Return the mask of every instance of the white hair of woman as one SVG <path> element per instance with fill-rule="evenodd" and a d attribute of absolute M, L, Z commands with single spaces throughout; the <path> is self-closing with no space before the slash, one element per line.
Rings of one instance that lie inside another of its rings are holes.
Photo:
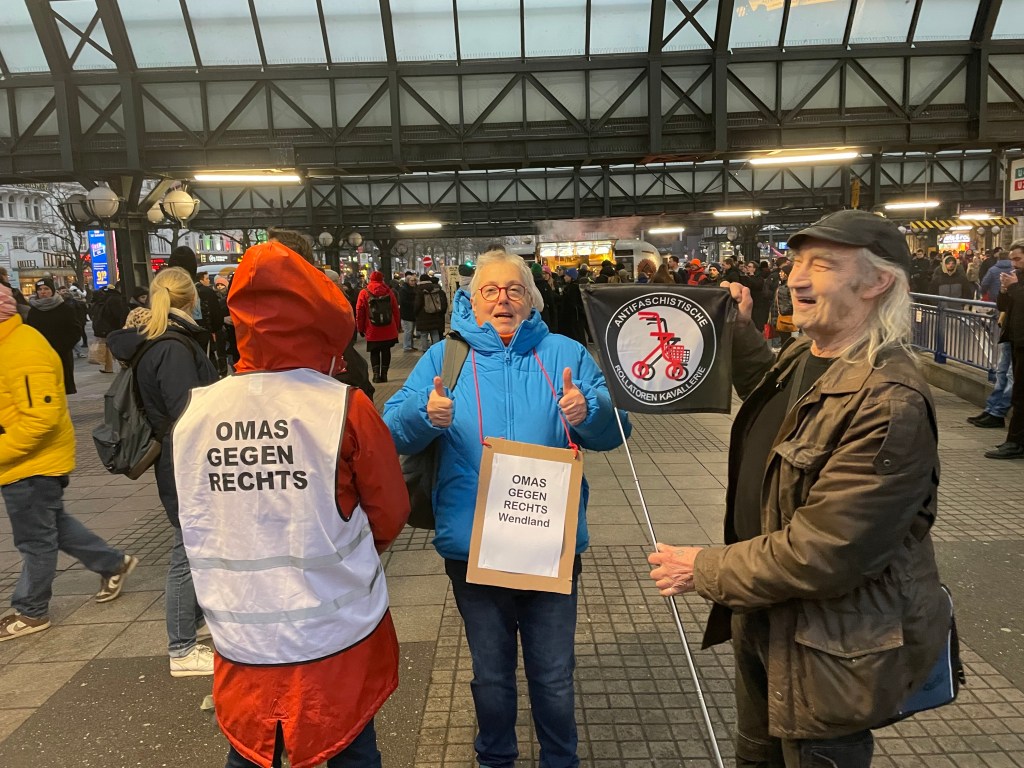
<path fill-rule="evenodd" d="M 522 284 L 526 288 L 529 305 L 541 312 L 544 308 L 544 301 L 535 283 L 532 272 L 526 262 L 519 255 L 497 250 L 490 250 L 480 255 L 476 263 L 476 268 L 468 289 L 471 296 L 475 294 L 484 283 L 481 278 L 482 273 L 491 265 L 502 263 L 511 264 L 519 270 Z"/>

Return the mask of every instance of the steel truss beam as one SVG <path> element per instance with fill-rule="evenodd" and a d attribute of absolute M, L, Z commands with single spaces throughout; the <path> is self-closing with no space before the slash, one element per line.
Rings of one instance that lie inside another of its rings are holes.
<path fill-rule="evenodd" d="M 745 165 L 718 162 L 534 172 L 522 171 L 472 172 L 310 179 L 304 187 L 195 190 L 204 203 L 191 226 L 198 230 L 234 229 L 275 224 L 305 229 L 355 227 L 369 237 L 393 235 L 391 224 L 414 213 L 446 222 L 447 235 L 484 235 L 531 231 L 535 221 L 563 218 L 622 216 L 669 216 L 686 221 L 691 227 L 712 225 L 708 211 L 722 206 L 759 208 L 770 212 L 763 223 L 803 221 L 818 211 L 843 206 L 851 179 L 861 181 L 861 208 L 873 209 L 888 201 L 919 197 L 926 192 L 950 204 L 960 201 L 980 202 L 998 197 L 998 159 L 994 154 L 946 153 L 938 154 L 881 155 L 857 161 L 848 167 L 800 167 L 755 169 Z"/>
<path fill-rule="evenodd" d="M 704 29 L 696 18 L 709 0 L 653 0 L 648 54 L 402 63 L 396 57 L 389 0 L 379 0 L 388 61 L 338 66 L 267 66 L 254 2 L 248 1 L 263 67 L 203 67 L 186 3 L 180 0 L 183 22 L 199 68 L 184 70 L 138 70 L 116 0 L 96 0 L 97 11 L 69 56 L 57 25 L 70 26 L 47 0 L 30 0 L 28 6 L 51 72 L 10 75 L 0 60 L 0 98 L 6 97 L 12 135 L 0 138 L 0 181 L 146 174 L 182 177 L 199 168 L 291 165 L 314 174 L 336 175 L 487 168 L 600 165 L 713 157 L 743 157 L 766 148 L 853 145 L 872 151 L 1008 146 L 1018 141 L 1024 101 L 1018 90 L 1019 73 L 1003 73 L 995 55 L 1019 53 L 1019 41 L 992 41 L 991 34 L 1003 0 L 981 0 L 967 42 L 913 42 L 922 3 L 916 0 L 910 35 L 900 44 L 729 50 L 728 43 L 736 0 L 719 1 L 715 30 Z M 74 71 L 74 60 L 85 45 L 100 48 L 90 35 L 102 23 L 115 71 Z M 793 64 L 819 61 L 824 74 L 793 102 L 783 103 L 782 85 Z M 622 72 L 622 90 L 600 114 L 591 113 L 591 78 L 612 70 Z M 420 83 L 445 78 L 457 85 L 458 109 L 442 109 Z M 916 62 L 948 60 L 946 73 L 921 95 L 914 86 Z M 329 92 L 330 119 L 313 117 L 314 105 L 290 85 L 299 79 Z M 195 94 L 201 119 L 192 119 L 168 106 L 162 96 L 168 86 Z M 665 44 L 689 25 L 711 46 L 705 51 L 664 52 Z M 464 103 L 481 101 L 475 76 L 507 77 L 504 86 L 467 119 Z M 547 84 L 546 75 L 578 73 L 582 89 L 570 98 Z M 903 89 L 879 79 L 874 65 L 885 60 L 903 62 Z M 53 91 L 46 107 L 17 114 L 25 88 Z M 361 107 L 341 103 L 339 91 L 356 80 L 372 84 Z M 513 101 L 522 102 L 521 119 L 496 123 L 494 114 Z M 623 114 L 634 93 L 646 93 L 647 115 Z M 774 88 L 759 86 L 743 66 L 774 75 Z M 667 6 L 683 13 L 675 30 L 664 30 Z M 874 107 L 856 106 L 852 91 L 870 94 Z M 955 105 L 943 94 L 961 86 L 967 98 Z M 96 86 L 112 87 L 116 95 L 97 101 Z M 858 3 L 852 2 L 844 36 L 848 40 Z M 320 29 L 328 48 L 322 2 L 317 1 Z M 989 104 L 991 86 L 1009 98 Z M 222 106 L 229 85 L 236 102 Z M 822 108 L 822 99 L 835 93 L 838 97 Z"/>

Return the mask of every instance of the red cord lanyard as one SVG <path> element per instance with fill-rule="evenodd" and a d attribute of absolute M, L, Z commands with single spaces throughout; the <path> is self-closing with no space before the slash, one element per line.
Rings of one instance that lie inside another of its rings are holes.
<path fill-rule="evenodd" d="M 490 447 L 485 441 L 482 423 L 482 409 L 477 370 L 475 349 L 471 353 L 478 414 L 479 437 L 481 445 Z M 573 450 L 576 457 L 579 457 L 579 446 L 572 441 L 568 424 L 560 408 L 558 408 L 559 417 L 565 431 L 569 448 Z M 548 383 L 557 406 L 558 400 L 557 393 L 548 374 L 535 350 L 532 353 Z"/>

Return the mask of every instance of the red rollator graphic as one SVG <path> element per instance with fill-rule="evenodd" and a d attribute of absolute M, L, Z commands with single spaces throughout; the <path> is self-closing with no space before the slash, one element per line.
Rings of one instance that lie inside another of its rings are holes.
<path fill-rule="evenodd" d="M 635 377 L 643 381 L 650 381 L 656 373 L 655 365 L 663 358 L 666 363 L 665 374 L 670 380 L 681 381 L 688 376 L 687 364 L 690 357 L 690 350 L 680 343 L 681 339 L 667 329 L 667 323 L 657 311 L 641 311 L 636 315 L 655 328 L 648 334 L 659 343 L 646 357 L 633 363 L 631 371 Z"/>

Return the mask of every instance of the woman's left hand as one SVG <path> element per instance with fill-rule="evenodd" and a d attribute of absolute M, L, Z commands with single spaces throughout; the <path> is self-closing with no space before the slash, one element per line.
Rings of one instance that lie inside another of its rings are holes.
<path fill-rule="evenodd" d="M 588 404 L 586 398 L 573 381 L 571 369 L 567 367 L 563 372 L 563 394 L 559 402 L 559 406 L 563 412 L 568 423 L 572 426 L 578 426 L 586 419 L 588 412 Z"/>

